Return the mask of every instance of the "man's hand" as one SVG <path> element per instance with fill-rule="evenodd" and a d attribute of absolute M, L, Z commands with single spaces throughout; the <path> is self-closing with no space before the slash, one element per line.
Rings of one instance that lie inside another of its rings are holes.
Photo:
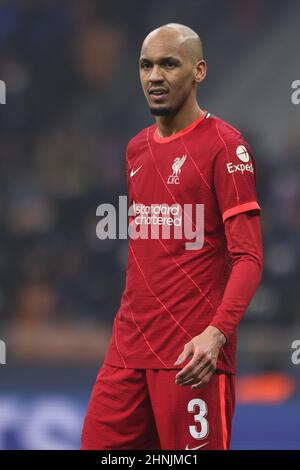
<path fill-rule="evenodd" d="M 189 343 L 185 344 L 183 352 L 179 356 L 174 365 L 178 365 L 184 362 L 188 357 L 193 356 L 191 360 L 183 368 L 176 376 L 175 383 L 182 386 L 192 385 L 191 389 L 197 389 L 202 387 L 208 383 L 216 369 L 217 360 L 220 349 L 226 341 L 224 334 L 214 326 L 209 326 L 199 335 L 194 337 Z"/>

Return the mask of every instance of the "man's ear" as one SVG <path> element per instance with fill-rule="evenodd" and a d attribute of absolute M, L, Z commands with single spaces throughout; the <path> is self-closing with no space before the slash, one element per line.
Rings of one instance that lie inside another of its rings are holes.
<path fill-rule="evenodd" d="M 205 79 L 207 71 L 207 65 L 205 60 L 203 59 L 201 60 L 199 60 L 196 64 L 194 78 L 197 83 L 200 83 Z"/>

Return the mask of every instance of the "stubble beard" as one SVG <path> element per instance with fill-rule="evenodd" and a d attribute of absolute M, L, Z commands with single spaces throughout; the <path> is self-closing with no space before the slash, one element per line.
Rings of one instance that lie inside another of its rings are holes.
<path fill-rule="evenodd" d="M 174 110 L 170 107 L 166 107 L 158 108 L 151 107 L 149 108 L 151 113 L 156 116 L 171 116 L 174 114 Z"/>

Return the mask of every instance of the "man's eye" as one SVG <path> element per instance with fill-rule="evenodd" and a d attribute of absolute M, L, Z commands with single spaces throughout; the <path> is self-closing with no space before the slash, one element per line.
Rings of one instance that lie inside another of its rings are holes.
<path fill-rule="evenodd" d="M 167 68 L 174 68 L 175 67 L 175 63 L 173 62 L 166 62 L 165 65 Z"/>
<path fill-rule="evenodd" d="M 141 66 L 142 69 L 146 69 L 146 70 L 150 69 L 150 64 L 146 63 L 142 63 Z"/>

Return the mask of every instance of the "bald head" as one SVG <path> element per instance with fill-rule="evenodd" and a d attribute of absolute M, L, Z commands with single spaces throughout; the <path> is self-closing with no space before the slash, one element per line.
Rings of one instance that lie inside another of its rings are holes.
<path fill-rule="evenodd" d="M 206 75 L 206 63 L 203 57 L 202 43 L 197 33 L 190 28 L 184 25 L 173 23 L 169 23 L 158 28 L 149 33 L 143 42 L 139 61 L 140 65 L 140 76 L 142 87 L 152 113 L 158 116 L 173 116 L 178 113 L 186 106 L 189 109 L 197 109 L 198 105 L 196 95 L 198 86 L 204 79 Z"/>
<path fill-rule="evenodd" d="M 142 45 L 141 54 L 151 46 L 155 48 L 155 43 L 159 44 L 164 43 L 166 46 L 169 45 L 179 53 L 183 54 L 185 58 L 195 62 L 203 59 L 203 48 L 201 40 L 198 34 L 193 30 L 187 26 L 175 23 L 169 23 L 154 30 L 147 35 Z"/>

